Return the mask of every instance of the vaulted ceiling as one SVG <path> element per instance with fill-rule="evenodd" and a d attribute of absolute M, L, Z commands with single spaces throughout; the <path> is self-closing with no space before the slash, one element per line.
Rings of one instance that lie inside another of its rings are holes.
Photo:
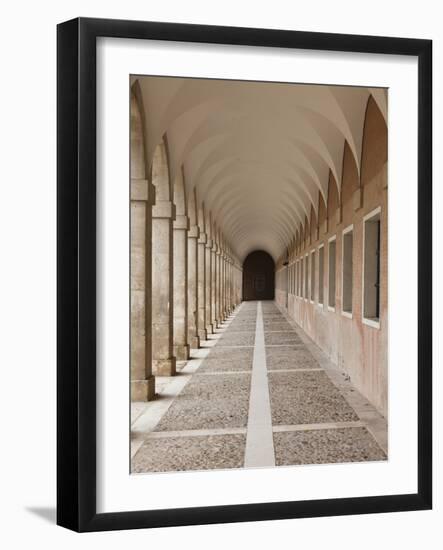
<path fill-rule="evenodd" d="M 277 260 L 289 245 L 296 229 L 310 215 L 311 205 L 317 213 L 319 193 L 327 200 L 329 170 L 340 188 L 344 143 L 348 143 L 359 173 L 361 156 L 364 120 L 368 97 L 372 95 L 385 119 L 387 115 L 387 94 L 383 89 L 276 83 L 176 78 L 167 77 L 140 77 L 139 83 L 145 117 L 148 163 L 152 162 L 155 149 L 165 134 L 167 138 L 171 181 L 183 170 L 185 185 L 188 193 L 195 188 L 198 197 L 240 261 L 255 249 L 264 249 Z"/>

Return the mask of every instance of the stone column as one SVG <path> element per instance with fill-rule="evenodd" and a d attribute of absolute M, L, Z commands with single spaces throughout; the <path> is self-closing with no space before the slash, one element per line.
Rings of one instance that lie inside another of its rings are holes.
<path fill-rule="evenodd" d="M 187 239 L 188 237 L 188 342 L 191 348 L 198 349 L 200 345 L 200 341 L 198 333 L 198 249 L 198 244 L 199 230 L 198 226 L 193 226 L 189 229 Z"/>
<path fill-rule="evenodd" d="M 228 256 L 226 256 L 225 265 L 225 308 L 226 316 L 228 317 L 230 313 L 229 308 L 229 260 Z"/>
<path fill-rule="evenodd" d="M 223 250 L 221 250 L 220 255 L 220 312 L 222 323 L 225 319 L 224 308 L 224 265 Z"/>
<path fill-rule="evenodd" d="M 217 299 L 216 301 L 217 285 L 217 269 L 216 254 L 217 246 L 214 241 L 211 250 L 211 257 L 212 273 L 211 296 L 211 322 L 214 330 L 217 326 L 218 322 L 216 309 Z"/>
<path fill-rule="evenodd" d="M 222 286 L 223 290 L 222 291 L 223 295 L 222 300 L 223 298 L 223 318 L 226 319 L 227 315 L 227 278 L 226 259 L 226 255 L 223 251 L 222 260 Z"/>
<path fill-rule="evenodd" d="M 205 270 L 206 268 L 205 293 L 205 300 L 206 314 L 205 312 L 206 326 L 207 334 L 211 334 L 214 332 L 212 322 L 211 323 L 212 315 L 212 298 L 211 294 L 212 282 L 212 259 L 211 255 L 212 243 L 212 239 L 207 239 L 205 247 L 206 263 Z"/>
<path fill-rule="evenodd" d="M 167 376 L 176 375 L 176 359 L 173 353 L 173 259 L 172 255 L 173 249 L 173 221 L 175 217 L 175 207 L 171 201 L 162 200 L 157 201 L 152 211 L 153 220 L 152 227 L 152 329 L 153 371 L 155 375 Z"/>
<path fill-rule="evenodd" d="M 233 291 L 232 271 L 232 260 L 230 257 L 228 267 L 229 287 L 229 313 L 232 313 L 233 308 L 234 310 L 233 304 L 234 306 L 233 294 L 232 289 Z"/>
<path fill-rule="evenodd" d="M 236 286 L 237 288 L 236 280 L 237 272 L 235 263 L 233 261 L 232 266 L 232 304 L 233 310 L 235 309 L 236 305 Z"/>
<path fill-rule="evenodd" d="M 222 296 L 221 273 L 221 249 L 219 245 L 217 247 L 216 259 L 217 265 L 217 316 L 218 322 L 220 325 L 223 321 L 222 308 Z"/>
<path fill-rule="evenodd" d="M 206 321 L 206 300 L 205 296 L 206 276 L 206 256 L 205 252 L 206 240 L 206 234 L 201 232 L 198 241 L 198 261 L 197 259 L 198 267 L 198 335 L 200 340 L 207 340 Z"/>
<path fill-rule="evenodd" d="M 188 323 L 187 317 L 188 313 L 187 266 L 187 233 L 189 226 L 189 222 L 188 217 L 184 215 L 176 216 L 176 218 L 173 224 L 173 353 L 177 360 L 184 361 L 189 359 L 189 346 L 187 337 Z"/>
<path fill-rule="evenodd" d="M 151 293 L 151 255 L 152 203 L 155 199 L 155 187 L 144 179 L 131 179 L 131 335 L 131 401 L 149 401 L 155 397 L 155 378 L 152 374 L 151 323 L 151 309 L 150 305 Z"/>

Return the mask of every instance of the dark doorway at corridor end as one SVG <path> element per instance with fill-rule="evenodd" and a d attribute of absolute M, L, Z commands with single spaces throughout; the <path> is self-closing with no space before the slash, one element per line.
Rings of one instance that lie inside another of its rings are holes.
<path fill-rule="evenodd" d="M 273 259 L 266 251 L 254 251 L 248 255 L 243 264 L 243 301 L 254 300 L 274 300 L 274 288 L 275 266 Z"/>

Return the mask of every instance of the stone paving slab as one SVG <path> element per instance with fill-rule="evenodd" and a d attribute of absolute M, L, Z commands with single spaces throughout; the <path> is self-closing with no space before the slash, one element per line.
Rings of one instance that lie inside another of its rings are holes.
<path fill-rule="evenodd" d="M 237 327 L 233 327 L 226 330 L 225 335 L 228 336 L 235 334 L 239 332 L 247 332 L 255 334 L 255 328 L 254 328 L 247 326 L 235 326 Z"/>
<path fill-rule="evenodd" d="M 351 421 L 360 420 L 355 412 L 348 404 L 323 371 L 303 372 L 284 372 L 280 373 L 268 371 L 272 416 L 273 424 L 308 424 L 328 422 Z"/>
<path fill-rule="evenodd" d="M 172 404 L 155 429 L 155 431 L 172 431 L 237 427 L 243 427 L 247 425 L 251 374 L 235 374 L 212 376 L 194 376 Z"/>
<path fill-rule="evenodd" d="M 240 370 L 252 370 L 253 354 L 253 348 L 232 348 L 227 352 L 226 348 L 220 348 L 214 347 L 214 348 L 207 357 L 203 361 L 197 372 L 216 372 Z"/>
<path fill-rule="evenodd" d="M 294 332 L 292 327 L 287 323 L 282 323 L 278 322 L 280 323 L 265 323 L 264 326 L 264 332 L 282 332 L 289 331 Z"/>
<path fill-rule="evenodd" d="M 255 322 L 250 324 L 249 323 L 245 323 L 234 325 L 229 326 L 226 330 L 224 334 L 230 334 L 234 332 L 236 333 L 239 332 L 253 332 L 255 333 L 256 328 L 256 324 Z"/>
<path fill-rule="evenodd" d="M 284 332 L 265 332 L 265 345 L 276 345 L 296 343 L 302 343 L 301 339 L 297 335 L 295 332 L 288 332 L 282 331 Z"/>
<path fill-rule="evenodd" d="M 319 464 L 374 461 L 386 460 L 386 455 L 365 427 L 358 428 L 345 428 L 291 432 L 278 432 L 273 435 L 277 466 L 304 464 Z"/>
<path fill-rule="evenodd" d="M 256 321 L 255 319 L 251 320 L 247 319 L 248 320 L 239 319 L 241 320 L 235 320 L 231 323 L 229 325 L 225 330 L 229 331 L 233 329 L 240 330 L 255 330 L 256 328 Z"/>
<path fill-rule="evenodd" d="M 311 353 L 302 347 L 290 346 L 281 346 L 283 347 L 267 348 L 266 352 L 267 370 L 290 369 L 296 369 L 319 368 L 320 366 Z"/>
<path fill-rule="evenodd" d="M 254 346 L 255 338 L 255 331 L 239 331 L 230 333 L 226 332 L 219 340 L 217 344 L 219 346 Z"/>
<path fill-rule="evenodd" d="M 256 319 L 257 313 L 256 311 L 250 312 L 242 312 L 240 315 L 240 313 L 230 322 L 236 322 L 237 320 L 250 321 L 255 321 Z"/>
<path fill-rule="evenodd" d="M 191 437 L 171 437 L 159 439 L 148 439 L 141 447 L 132 460 L 132 473 L 161 472 L 199 470 L 238 468 L 243 467 L 246 436 L 239 434 L 229 435 L 195 436 Z"/>

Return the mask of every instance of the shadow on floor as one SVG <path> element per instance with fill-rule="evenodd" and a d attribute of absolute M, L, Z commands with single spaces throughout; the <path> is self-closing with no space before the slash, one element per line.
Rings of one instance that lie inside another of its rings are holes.
<path fill-rule="evenodd" d="M 33 514 L 52 524 L 56 523 L 56 507 L 39 507 L 26 507 L 26 510 L 32 514 Z"/>

